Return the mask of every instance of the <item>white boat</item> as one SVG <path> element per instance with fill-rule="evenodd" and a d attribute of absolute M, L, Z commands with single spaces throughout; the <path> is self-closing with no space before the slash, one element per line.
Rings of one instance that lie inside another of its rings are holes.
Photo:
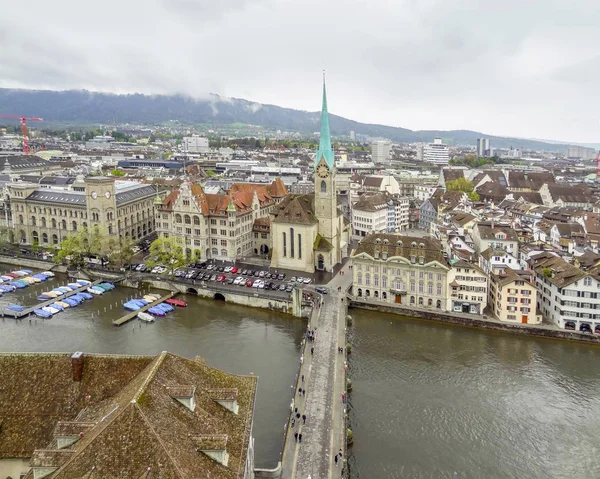
<path fill-rule="evenodd" d="M 59 312 L 59 310 L 50 306 L 48 306 L 41 308 L 41 309 L 48 312 L 53 315 Z"/>
<path fill-rule="evenodd" d="M 143 312 L 138 312 L 137 315 L 138 319 L 145 322 L 154 322 L 155 320 L 155 318 L 150 314 Z"/>
<path fill-rule="evenodd" d="M 56 275 L 53 272 L 49 271 L 45 271 L 40 274 L 43 274 L 49 277 L 53 277 Z"/>
<path fill-rule="evenodd" d="M 104 293 L 96 289 L 90 288 L 88 288 L 87 291 L 88 292 L 95 295 L 101 295 Z"/>

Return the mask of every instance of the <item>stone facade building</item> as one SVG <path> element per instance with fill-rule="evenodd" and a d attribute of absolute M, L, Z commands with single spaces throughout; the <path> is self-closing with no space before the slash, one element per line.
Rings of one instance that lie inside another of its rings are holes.
<path fill-rule="evenodd" d="M 269 184 L 234 183 L 227 194 L 207 194 L 199 184 L 184 181 L 179 188 L 174 190 L 162 201 L 157 201 L 155 210 L 158 235 L 162 237 L 175 237 L 182 245 L 188 257 L 234 261 L 258 253 L 269 254 L 271 250 L 269 216 L 279 203 L 287 194 L 287 189 L 280 178 Z"/>
<path fill-rule="evenodd" d="M 448 306 L 448 275 L 450 267 L 444 255 L 440 241 L 430 237 L 421 237 L 398 234 L 371 234 L 360 242 L 353 255 L 353 280 L 352 295 L 358 299 L 372 299 L 392 303 L 446 311 Z"/>
<path fill-rule="evenodd" d="M 38 244 L 42 246 L 59 246 L 65 237 L 81 229 L 98 227 L 102 233 L 137 240 L 144 238 L 154 231 L 153 201 L 157 195 L 156 189 L 152 186 L 126 181 L 117 181 L 110 177 L 89 177 L 79 180 L 80 184 L 74 184 L 72 191 L 40 188 L 38 184 L 24 183 L 8 183 L 9 197 L 12 221 L 13 242 L 24 244 Z"/>

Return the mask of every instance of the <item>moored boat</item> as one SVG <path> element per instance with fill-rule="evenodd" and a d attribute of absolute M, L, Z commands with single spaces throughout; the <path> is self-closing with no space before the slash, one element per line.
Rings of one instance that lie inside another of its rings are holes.
<path fill-rule="evenodd" d="M 52 317 L 52 314 L 42 309 L 36 309 L 33 311 L 35 315 L 41 318 L 47 319 Z"/>
<path fill-rule="evenodd" d="M 168 299 L 165 302 L 172 305 L 182 307 L 186 307 L 187 305 L 187 303 L 185 301 L 172 298 Z"/>
<path fill-rule="evenodd" d="M 154 322 L 155 320 L 155 318 L 150 314 L 143 312 L 138 312 L 137 315 L 138 319 L 145 322 Z"/>

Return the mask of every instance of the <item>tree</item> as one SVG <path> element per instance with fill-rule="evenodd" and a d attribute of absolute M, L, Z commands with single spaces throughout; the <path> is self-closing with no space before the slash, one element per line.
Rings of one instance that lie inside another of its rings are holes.
<path fill-rule="evenodd" d="M 112 169 L 110 173 L 111 175 L 117 177 L 121 177 L 125 176 L 125 173 L 122 171 L 118 169 Z"/>
<path fill-rule="evenodd" d="M 133 246 L 135 245 L 135 241 L 127 237 L 120 240 L 119 250 L 117 256 L 121 263 L 122 264 L 126 264 L 130 265 L 132 260 L 135 253 L 133 250 Z"/>
<path fill-rule="evenodd" d="M 186 265 L 187 261 L 183 248 L 179 242 L 177 242 L 175 237 L 160 237 L 152 242 L 150 246 L 148 258 L 145 263 L 148 268 L 152 268 L 157 265 L 163 265 L 169 267 L 171 272 L 176 269 Z"/>
<path fill-rule="evenodd" d="M 446 182 L 446 189 L 449 191 L 460 191 L 467 194 L 471 201 L 479 201 L 480 198 L 478 193 L 474 189 L 474 184 L 465 178 L 458 178 L 460 179 L 452 180 Z"/>
<path fill-rule="evenodd" d="M 79 269 L 85 265 L 84 236 L 81 232 L 75 234 L 69 235 L 62 241 L 60 249 L 54 257 L 54 261 L 60 264 L 66 262 L 68 266 L 72 266 Z"/>

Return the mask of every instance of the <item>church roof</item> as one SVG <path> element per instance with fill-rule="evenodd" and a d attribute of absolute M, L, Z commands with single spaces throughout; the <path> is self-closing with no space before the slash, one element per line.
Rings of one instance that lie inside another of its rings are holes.
<path fill-rule="evenodd" d="M 321 124 L 319 146 L 316 155 L 314 166 L 315 170 L 317 165 L 323 157 L 330 171 L 334 170 L 335 163 L 335 156 L 331 144 L 330 132 L 328 116 L 325 79 L 323 80 L 323 92 L 321 116 Z"/>
<path fill-rule="evenodd" d="M 311 225 L 319 222 L 314 213 L 314 194 L 309 194 L 307 195 L 290 195 L 283 200 L 272 212 L 274 216 L 273 223 L 290 224 L 298 224 Z"/>

